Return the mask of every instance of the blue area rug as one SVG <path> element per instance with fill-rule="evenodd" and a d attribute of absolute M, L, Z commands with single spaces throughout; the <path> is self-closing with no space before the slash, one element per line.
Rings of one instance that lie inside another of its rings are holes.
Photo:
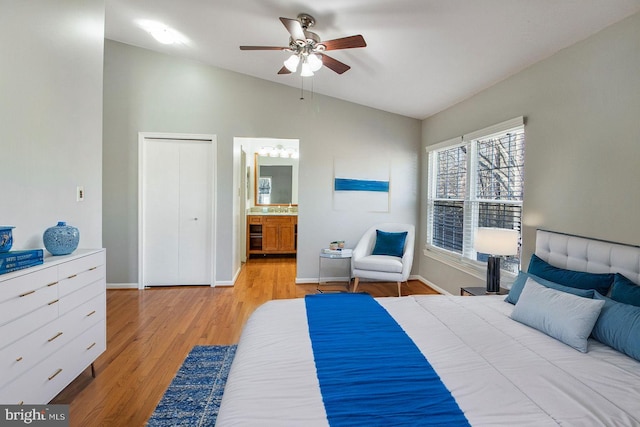
<path fill-rule="evenodd" d="M 190 352 L 147 423 L 149 427 L 162 426 L 214 426 L 215 424 L 229 370 L 236 351 L 237 345 L 229 346 L 195 346 Z"/>

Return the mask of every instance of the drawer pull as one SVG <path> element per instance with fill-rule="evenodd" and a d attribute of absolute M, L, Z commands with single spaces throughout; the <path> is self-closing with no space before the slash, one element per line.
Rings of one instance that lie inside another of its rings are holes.
<path fill-rule="evenodd" d="M 61 368 L 59 368 L 52 376 L 48 377 L 48 380 L 52 380 L 54 378 L 59 374 L 61 373 L 63 369 Z"/>
<path fill-rule="evenodd" d="M 93 268 L 89 268 L 89 272 L 90 271 L 97 269 L 99 267 L 91 267 Z"/>
<path fill-rule="evenodd" d="M 29 291 L 19 295 L 19 297 L 24 297 L 28 295 L 32 294 L 36 292 L 35 290 L 30 290 L 32 291 Z"/>
<path fill-rule="evenodd" d="M 53 286 L 58 284 L 57 280 L 56 282 L 54 282 L 47 284 L 47 287 Z"/>
<path fill-rule="evenodd" d="M 56 335 L 49 339 L 48 338 L 48 342 L 52 342 L 53 341 L 62 335 L 63 335 L 63 332 L 58 332 Z"/>
<path fill-rule="evenodd" d="M 77 274 L 73 274 L 75 275 L 68 276 L 68 279 L 71 279 L 77 277 Z"/>
<path fill-rule="evenodd" d="M 19 362 L 23 360 L 23 357 L 21 356 L 17 358 L 16 357 L 16 362 Z"/>
<path fill-rule="evenodd" d="M 94 310 L 92 311 L 85 316 L 87 317 L 91 316 L 96 313 L 96 310 Z"/>
<path fill-rule="evenodd" d="M 60 299 L 55 299 L 57 300 L 54 300 L 48 303 L 48 305 L 52 305 L 60 301 L 58 300 Z"/>
<path fill-rule="evenodd" d="M 97 344 L 95 342 L 93 343 L 89 346 L 85 349 L 87 350 L 90 350 L 92 348 Z"/>

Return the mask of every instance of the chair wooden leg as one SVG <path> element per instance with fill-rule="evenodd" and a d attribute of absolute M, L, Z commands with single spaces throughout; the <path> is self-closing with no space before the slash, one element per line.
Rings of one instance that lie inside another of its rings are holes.
<path fill-rule="evenodd" d="M 359 283 L 359 279 L 360 278 L 356 277 L 354 279 L 354 284 L 353 291 L 351 292 L 355 293 L 357 289 Z"/>
<path fill-rule="evenodd" d="M 398 288 L 398 295 L 400 298 L 401 294 L 401 282 L 399 281 L 397 282 Z"/>

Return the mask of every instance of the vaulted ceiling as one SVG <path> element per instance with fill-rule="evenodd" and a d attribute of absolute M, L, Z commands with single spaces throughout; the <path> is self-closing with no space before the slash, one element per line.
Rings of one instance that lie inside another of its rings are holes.
<path fill-rule="evenodd" d="M 402 115 L 422 119 L 453 105 L 488 87 L 640 10 L 640 0 L 324 0 L 320 1 L 298 0 L 106 0 L 106 38 L 176 56 L 193 59 L 218 67 L 294 87 L 311 89 L 315 92 Z M 278 17 L 295 18 L 300 12 L 315 16 L 316 24 L 311 30 L 325 40 L 360 34 L 364 36 L 368 47 L 329 52 L 332 57 L 351 66 L 350 70 L 340 75 L 324 67 L 312 77 L 302 78 L 299 74 L 277 75 L 288 54 L 280 51 L 240 51 L 239 45 L 288 46 L 289 34 Z M 159 22 L 172 28 L 184 37 L 183 44 L 161 45 L 139 26 L 141 19 Z"/>

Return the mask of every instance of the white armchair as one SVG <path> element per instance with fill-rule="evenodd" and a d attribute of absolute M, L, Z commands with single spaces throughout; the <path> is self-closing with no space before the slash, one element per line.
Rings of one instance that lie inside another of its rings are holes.
<path fill-rule="evenodd" d="M 352 255 L 351 264 L 354 281 L 353 293 L 357 291 L 360 279 L 367 279 L 381 281 L 388 281 L 397 282 L 398 286 L 398 296 L 401 296 L 401 284 L 407 280 L 411 270 L 414 253 L 415 229 L 414 225 L 408 224 L 384 223 L 372 227 L 366 231 L 354 249 Z M 388 255 L 374 255 L 373 252 L 376 244 L 377 230 L 384 232 L 391 233 L 407 232 L 401 257 Z"/>

